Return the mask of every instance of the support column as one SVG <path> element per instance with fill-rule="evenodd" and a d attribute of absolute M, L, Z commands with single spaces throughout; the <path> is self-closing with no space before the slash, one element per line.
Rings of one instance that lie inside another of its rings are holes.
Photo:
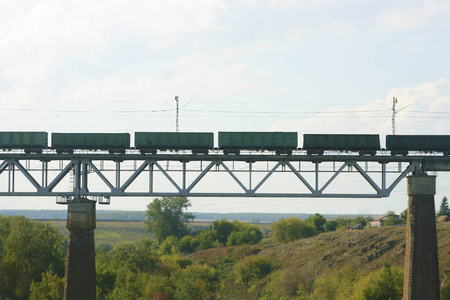
<path fill-rule="evenodd" d="M 435 215 L 434 197 L 436 188 L 436 176 L 420 175 L 407 176 L 408 208 L 408 213 L 406 235 L 406 242 L 405 265 L 403 295 L 404 300 L 426 299 L 430 300 L 435 299 L 439 299 L 439 273 L 437 247 L 437 239 Z"/>
<path fill-rule="evenodd" d="M 95 259 L 94 231 L 96 224 L 95 202 L 84 198 L 72 200 L 68 202 L 67 229 L 69 230 L 67 246 L 64 292 L 64 300 L 87 300 L 96 299 L 96 282 Z"/>

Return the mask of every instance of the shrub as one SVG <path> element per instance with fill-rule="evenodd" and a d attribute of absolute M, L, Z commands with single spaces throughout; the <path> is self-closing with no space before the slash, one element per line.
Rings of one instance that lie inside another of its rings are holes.
<path fill-rule="evenodd" d="M 274 261 L 270 257 L 260 256 L 250 256 L 245 258 L 235 265 L 234 269 L 236 276 L 236 281 L 240 283 L 248 283 L 251 281 L 263 278 L 270 274 L 277 267 Z"/>
<path fill-rule="evenodd" d="M 338 226 L 338 222 L 334 220 L 329 220 L 331 221 L 327 221 L 324 225 L 324 228 L 325 232 L 334 231 L 336 230 Z"/>
<path fill-rule="evenodd" d="M 249 225 L 249 226 L 241 231 L 236 231 L 231 233 L 228 238 L 227 244 L 228 246 L 237 245 L 250 245 L 257 244 L 263 237 L 261 230 L 255 225 Z"/>
<path fill-rule="evenodd" d="M 338 270 L 330 270 L 320 275 L 315 281 L 313 287 L 314 289 L 312 295 L 312 299 L 332 299 L 341 300 L 348 299 L 352 296 L 354 287 L 354 283 L 356 279 L 356 274 L 355 270 L 350 267 L 345 267 Z"/>
<path fill-rule="evenodd" d="M 403 289 L 403 270 L 397 267 L 385 263 L 383 268 L 366 276 L 361 278 L 355 285 L 355 290 L 353 299 L 363 299 L 368 300 L 385 299 L 389 299 L 393 300 L 398 299 L 402 299 Z"/>
<path fill-rule="evenodd" d="M 314 236 L 316 232 L 315 228 L 309 223 L 301 220 L 301 219 L 294 217 L 290 217 L 292 218 L 282 219 L 272 224 L 271 228 L 272 230 L 272 235 L 275 240 L 280 243 L 285 243 L 293 241 L 302 238 Z"/>
<path fill-rule="evenodd" d="M 182 270 L 179 270 L 172 275 L 172 280 L 175 291 L 175 299 L 216 299 L 215 295 L 219 285 L 219 277 L 217 272 L 214 268 L 204 265 L 191 265 Z"/>

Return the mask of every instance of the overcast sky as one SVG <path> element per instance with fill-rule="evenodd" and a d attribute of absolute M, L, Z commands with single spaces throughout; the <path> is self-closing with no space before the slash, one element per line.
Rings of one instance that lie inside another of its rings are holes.
<path fill-rule="evenodd" d="M 392 98 L 397 97 L 396 134 L 449 134 L 450 114 L 450 2 L 435 0 L 358 1 L 354 0 L 269 0 L 227 1 L 206 0 L 126 1 L 17 1 L 0 0 L 0 127 L 2 131 L 17 130 L 40 130 L 50 132 L 108 132 L 175 131 L 175 94 L 180 98 L 180 131 L 298 131 L 300 137 L 305 133 L 378 133 L 383 138 L 392 132 Z M 192 211 L 259 211 L 343 213 L 383 213 L 391 209 L 398 213 L 406 207 L 406 181 L 402 181 L 391 198 L 373 200 L 289 199 L 284 200 L 252 199 L 192 199 Z M 51 201 L 24 199 L 13 202 L 0 198 L 0 208 L 62 208 Z M 118 199 L 108 209 L 144 209 L 148 199 L 125 201 Z M 450 196 L 449 176 L 438 174 L 437 205 L 444 195 Z"/>

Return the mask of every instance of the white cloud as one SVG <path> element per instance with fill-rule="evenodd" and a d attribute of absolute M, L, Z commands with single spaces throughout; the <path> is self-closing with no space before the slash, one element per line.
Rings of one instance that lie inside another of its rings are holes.
<path fill-rule="evenodd" d="M 335 22 L 329 25 L 328 24 L 328 29 L 340 36 L 342 36 L 354 34 L 357 30 L 355 24 L 348 22 L 341 21 L 339 22 Z"/>
<path fill-rule="evenodd" d="M 287 33 L 286 37 L 289 42 L 299 42 L 303 41 L 311 36 L 312 32 L 311 29 L 304 27 L 298 27 L 293 29 L 292 29 Z"/>
<path fill-rule="evenodd" d="M 280 8 L 286 10 L 299 10 L 305 7 L 312 5 L 323 4 L 332 3 L 332 1 L 328 0 L 268 0 L 269 5 L 276 8 Z"/>
<path fill-rule="evenodd" d="M 291 122 L 281 120 L 271 126 L 271 130 L 286 131 L 297 131 L 301 134 L 306 133 L 340 133 L 379 134 L 383 136 L 391 133 L 392 128 L 391 124 L 393 97 L 398 99 L 396 106 L 396 134 L 447 134 L 450 126 L 450 114 L 442 113 L 450 109 L 450 80 L 445 79 L 433 82 L 425 83 L 415 87 L 404 87 L 392 89 L 385 98 L 353 108 L 338 107 L 319 113 Z"/>
<path fill-rule="evenodd" d="M 382 28 L 388 30 L 403 30 L 422 29 L 427 27 L 441 19 L 448 19 L 450 16 L 450 4 L 448 1 L 430 0 L 424 0 L 419 6 L 408 9 L 404 9 L 392 8 L 384 10 L 380 16 L 376 18 L 376 23 Z"/>
<path fill-rule="evenodd" d="M 179 0 L 157 1 L 85 1 L 57 2 L 48 0 L 32 1 L 0 1 L 0 79 L 7 88 L 1 91 L 2 102 L 8 101 L 22 103 L 13 95 L 20 95 L 23 99 L 46 97 L 55 90 L 61 89 L 62 78 L 57 78 L 59 69 L 64 69 L 64 76 L 70 77 L 72 82 L 63 81 L 70 86 L 77 84 L 72 81 L 80 75 L 73 65 L 75 61 L 87 62 L 85 66 L 95 71 L 105 72 L 105 69 L 113 67 L 111 63 L 103 66 L 105 53 L 116 53 L 120 56 L 121 47 L 126 49 L 124 60 L 133 55 L 130 51 L 136 41 L 136 47 L 142 47 L 144 52 L 156 50 L 160 52 L 194 43 L 200 43 L 203 33 L 225 30 L 218 21 L 227 8 L 222 0 L 203 0 L 187 1 Z M 94 73 L 88 76 L 95 77 Z M 32 91 L 24 93 L 23 90 Z"/>
<path fill-rule="evenodd" d="M 273 50 L 275 49 L 275 44 L 268 42 L 259 42 L 255 43 L 251 43 L 246 45 L 240 46 L 231 46 L 221 49 L 218 53 L 214 55 L 215 59 L 219 62 L 223 62 L 237 57 L 241 57 L 245 55 L 254 55 L 260 51 Z"/>

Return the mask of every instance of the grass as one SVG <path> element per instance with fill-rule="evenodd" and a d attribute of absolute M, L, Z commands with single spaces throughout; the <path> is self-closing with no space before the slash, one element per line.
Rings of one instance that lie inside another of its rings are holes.
<path fill-rule="evenodd" d="M 144 222 L 128 221 L 130 222 L 116 221 L 97 221 L 96 223 L 95 236 L 95 241 L 96 245 L 105 244 L 110 244 L 113 246 L 134 241 L 138 239 L 151 237 L 150 233 L 145 232 L 145 227 Z M 46 222 L 59 229 L 62 235 L 66 237 L 68 236 L 68 231 L 66 228 L 66 220 L 51 220 Z M 194 231 L 208 229 L 212 223 L 207 222 L 192 222 L 187 226 Z"/>
<path fill-rule="evenodd" d="M 134 241 L 141 238 L 147 238 L 151 236 L 150 234 L 145 232 L 144 222 L 126 222 L 104 221 L 97 221 L 96 224 L 97 227 L 94 232 L 95 241 L 96 245 L 105 244 L 110 244 L 113 246 Z M 62 235 L 68 237 L 68 231 L 66 228 L 66 221 L 58 220 L 52 221 L 44 221 L 50 224 L 59 229 Z"/>
<path fill-rule="evenodd" d="M 271 258 L 279 263 L 282 269 L 294 268 L 301 273 L 311 273 L 316 277 L 328 270 L 349 267 L 357 268 L 359 272 L 370 272 L 381 268 L 384 262 L 403 268 L 405 259 L 406 237 L 406 226 L 397 226 L 395 227 L 369 228 L 362 230 L 341 230 L 321 234 L 311 238 L 302 239 L 286 244 L 277 244 L 273 242 L 250 246 L 237 246 L 218 249 L 210 249 L 194 253 L 188 256 L 193 260 L 201 259 L 211 264 L 219 258 L 240 259 L 248 255 L 259 255 Z M 450 222 L 437 224 L 438 252 L 440 279 L 444 280 L 450 276 Z"/>

